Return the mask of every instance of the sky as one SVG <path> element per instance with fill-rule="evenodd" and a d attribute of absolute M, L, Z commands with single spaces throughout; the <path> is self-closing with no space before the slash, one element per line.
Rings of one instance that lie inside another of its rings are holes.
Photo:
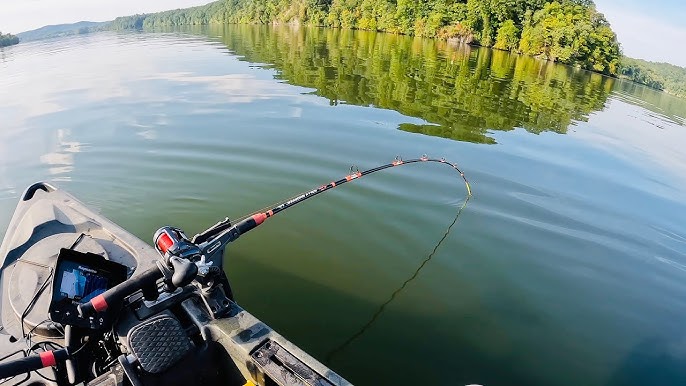
<path fill-rule="evenodd" d="M 683 48 L 686 41 L 686 0 L 595 0 L 598 10 L 604 14 L 617 34 L 625 55 L 653 61 L 664 61 L 686 67 L 686 52 Z M 205 4 L 211 0 L 0 0 L 0 31 L 16 33 L 38 28 L 50 24 L 70 23 L 84 20 L 93 21 L 106 21 L 121 16 L 187 7 Z"/>
<path fill-rule="evenodd" d="M 625 55 L 652 61 L 662 61 L 686 67 L 686 52 L 684 48 L 686 44 L 686 0 L 655 0 L 651 1 L 639 0 L 594 0 L 598 10 L 605 15 L 617 35 Z"/>
<path fill-rule="evenodd" d="M 207 4 L 213 0 L 0 0 L 0 31 L 5 32 L 17 33 L 39 28 L 46 25 L 69 23 L 81 21 L 108 21 L 120 16 L 161 11 Z"/>

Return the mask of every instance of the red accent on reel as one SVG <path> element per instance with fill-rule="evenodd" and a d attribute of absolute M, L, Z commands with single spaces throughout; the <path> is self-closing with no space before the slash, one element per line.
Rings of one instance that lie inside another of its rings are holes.
<path fill-rule="evenodd" d="M 160 236 L 157 241 L 157 246 L 162 253 L 162 255 L 166 253 L 168 249 L 174 245 L 174 243 L 171 237 L 165 232 L 163 232 Z"/>

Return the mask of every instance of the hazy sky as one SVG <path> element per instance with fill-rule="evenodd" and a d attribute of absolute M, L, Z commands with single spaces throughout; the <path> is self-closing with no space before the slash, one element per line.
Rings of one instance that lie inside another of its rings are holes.
<path fill-rule="evenodd" d="M 639 0 L 595 0 L 598 10 L 603 13 L 610 22 L 613 29 L 617 34 L 625 55 L 653 61 L 664 61 L 686 67 L 686 52 L 684 48 L 686 44 L 686 0 L 655 0 L 651 1 Z"/>
<path fill-rule="evenodd" d="M 125 16 L 140 13 L 146 13 L 207 4 L 213 0 L 0 0 L 0 31 L 16 33 L 34 29 L 47 25 L 54 24 L 71 23 L 84 20 L 91 21 L 108 21 L 120 16 Z"/>
<path fill-rule="evenodd" d="M 605 14 L 618 36 L 626 55 L 656 61 L 665 61 L 686 67 L 686 52 L 683 48 L 686 43 L 686 0 L 595 0 L 599 11 Z M 0 0 L 0 31 L 17 33 L 50 24 L 70 23 L 83 20 L 94 21 L 105 21 L 120 16 L 193 6 L 208 3 L 210 0 Z"/>

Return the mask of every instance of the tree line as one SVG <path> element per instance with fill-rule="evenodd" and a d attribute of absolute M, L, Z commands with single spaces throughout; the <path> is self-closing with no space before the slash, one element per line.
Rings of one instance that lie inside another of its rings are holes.
<path fill-rule="evenodd" d="M 168 26 L 221 23 L 252 24 L 288 23 L 378 31 L 425 37 L 436 37 L 526 54 L 610 75 L 616 75 L 619 71 L 621 52 L 616 36 L 604 16 L 597 11 L 592 0 L 435 0 L 221 0 L 204 6 L 158 13 L 118 18 L 112 24 L 112 28 L 146 28 Z"/>
<path fill-rule="evenodd" d="M 0 47 L 2 47 L 14 45 L 19 43 L 19 39 L 17 36 L 7 33 L 9 34 L 4 34 L 0 31 Z"/>
<path fill-rule="evenodd" d="M 645 60 L 622 57 L 622 65 L 618 74 L 620 78 L 624 78 L 677 96 L 686 97 L 686 68 L 681 67 L 667 63 L 658 63 L 645 61 Z"/>
<path fill-rule="evenodd" d="M 119 17 L 110 23 L 110 29 L 134 29 L 163 27 L 189 25 L 203 25 L 228 22 L 226 3 L 220 0 L 206 5 L 188 8 L 160 12 L 152 14 L 147 14 Z"/>

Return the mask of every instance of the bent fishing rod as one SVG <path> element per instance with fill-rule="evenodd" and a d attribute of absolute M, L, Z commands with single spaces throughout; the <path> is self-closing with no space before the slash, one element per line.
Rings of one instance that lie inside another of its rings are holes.
<path fill-rule="evenodd" d="M 114 304 L 120 304 L 128 296 L 141 288 L 146 299 L 153 300 L 157 297 L 156 281 L 164 277 L 169 289 L 180 288 L 189 284 L 198 277 L 211 276 L 221 270 L 224 249 L 227 244 L 234 241 L 244 234 L 260 225 L 267 219 L 317 195 L 354 180 L 390 168 L 416 163 L 439 163 L 449 166 L 459 173 L 465 184 L 468 198 L 472 196 L 471 187 L 463 172 L 456 164 L 443 159 L 433 159 L 425 155 L 418 159 L 404 160 L 397 156 L 393 162 L 364 171 L 351 167 L 350 173 L 343 178 L 318 187 L 270 207 L 265 208 L 239 219 L 234 225 L 227 217 L 190 240 L 181 229 L 168 226 L 160 228 L 153 237 L 153 245 L 163 258 L 163 262 L 158 262 L 157 266 L 146 271 L 136 277 L 118 285 L 86 303 L 79 305 L 78 312 L 82 316 L 104 311 Z"/>
<path fill-rule="evenodd" d="M 317 195 L 354 180 L 383 170 L 409 164 L 427 162 L 445 164 L 459 173 L 465 184 L 468 196 L 472 196 L 471 186 L 460 168 L 456 164 L 443 159 L 433 159 L 425 155 L 418 159 L 404 160 L 397 156 L 393 162 L 364 171 L 351 167 L 350 174 L 340 179 L 303 193 L 269 208 L 269 207 L 239 219 L 237 223 L 232 226 L 228 218 L 216 224 L 202 233 L 195 236 L 192 241 L 195 244 L 201 244 L 212 240 L 207 247 L 202 249 L 214 249 L 233 241 L 245 233 L 260 225 L 266 220 L 287 209 L 305 201 Z M 216 245 L 219 240 L 220 244 Z"/>
<path fill-rule="evenodd" d="M 364 171 L 351 167 L 350 174 L 340 179 L 303 193 L 288 200 L 240 219 L 234 226 L 227 218 L 189 240 L 180 229 L 171 227 L 159 228 L 154 237 L 154 246 L 162 256 L 162 260 L 136 277 L 128 279 L 87 301 L 78 305 L 77 310 L 80 316 L 94 321 L 93 314 L 110 310 L 123 303 L 127 297 L 140 290 L 146 300 L 157 300 L 159 293 L 157 279 L 164 278 L 165 290 L 172 293 L 175 288 L 183 288 L 198 277 L 209 277 L 208 286 L 213 286 L 212 271 L 219 271 L 221 264 L 212 265 L 216 259 L 222 259 L 224 247 L 244 234 L 260 225 L 267 219 L 293 206 L 303 202 L 317 195 L 354 180 L 390 168 L 416 163 L 428 162 L 445 164 L 458 172 L 463 180 L 467 191 L 467 198 L 441 240 L 412 276 L 401 286 L 362 329 L 331 354 L 341 350 L 362 334 L 373 323 L 383 310 L 405 286 L 417 276 L 422 268 L 432 257 L 449 232 L 472 195 L 471 188 L 464 174 L 457 165 L 444 159 L 432 159 L 425 155 L 421 158 L 404 161 L 398 156 L 393 162 Z M 86 346 L 87 342 L 74 351 L 72 347 L 62 347 L 0 364 L 0 379 L 13 376 L 66 362 L 72 358 Z M 29 349 L 29 354 L 43 342 L 41 342 Z"/>

